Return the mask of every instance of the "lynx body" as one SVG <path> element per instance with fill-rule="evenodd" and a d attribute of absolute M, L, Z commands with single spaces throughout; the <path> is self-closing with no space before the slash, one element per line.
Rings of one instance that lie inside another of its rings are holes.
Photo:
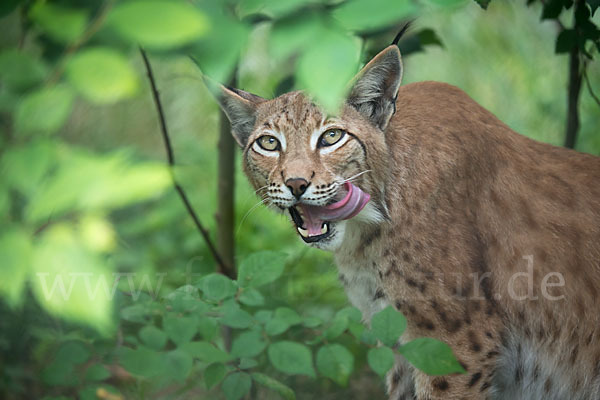
<path fill-rule="evenodd" d="M 430 377 L 399 361 L 388 377 L 389 399 L 599 399 L 600 391 L 600 158 L 533 141 L 516 133 L 458 89 L 443 83 L 425 82 L 400 86 L 402 67 L 399 50 L 392 45 L 375 57 L 358 75 L 339 116 L 328 116 L 302 92 L 291 92 L 269 101 L 236 89 L 221 88 L 218 97 L 232 124 L 233 134 L 243 150 L 243 165 L 247 177 L 271 207 L 289 213 L 300 237 L 310 245 L 334 252 L 341 280 L 352 303 L 362 310 L 366 324 L 374 313 L 389 304 L 399 309 L 408 319 L 408 327 L 401 341 L 424 336 L 437 338 L 449 344 L 468 373 L 441 377 Z M 336 218 L 324 208 L 347 198 L 349 187 L 369 200 L 347 211 L 357 215 Z"/>

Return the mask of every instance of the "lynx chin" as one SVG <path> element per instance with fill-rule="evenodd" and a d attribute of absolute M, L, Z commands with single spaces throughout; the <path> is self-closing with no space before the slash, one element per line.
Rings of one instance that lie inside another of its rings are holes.
<path fill-rule="evenodd" d="M 468 373 L 439 377 L 426 375 L 400 360 L 387 376 L 389 399 L 600 399 L 600 158 L 541 143 L 516 133 L 456 87 L 437 82 L 423 82 L 400 86 L 403 70 L 399 48 L 391 45 L 372 59 L 355 78 L 345 102 L 337 115 L 328 115 L 303 92 L 293 92 L 268 100 L 235 88 L 215 87 L 217 98 L 231 122 L 233 135 L 243 150 L 243 171 L 271 209 L 289 214 L 293 230 L 306 244 L 335 253 L 340 279 L 351 302 L 361 310 L 367 324 L 374 313 L 391 304 L 406 316 L 409 326 L 400 341 L 426 336 L 448 343 Z"/>

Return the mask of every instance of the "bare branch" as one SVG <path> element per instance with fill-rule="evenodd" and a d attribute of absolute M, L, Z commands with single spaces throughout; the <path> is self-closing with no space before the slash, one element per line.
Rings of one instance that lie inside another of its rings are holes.
<path fill-rule="evenodd" d="M 231 278 L 235 277 L 233 271 L 222 259 L 211 240 L 208 232 L 204 227 L 194 210 L 184 190 L 177 182 L 174 175 L 171 175 L 174 187 L 182 201 L 187 211 L 207 245 L 213 257 L 219 266 L 219 272 Z M 152 90 L 152 94 L 159 118 L 160 122 L 161 131 L 167 154 L 167 160 L 170 167 L 175 166 L 175 161 L 164 113 L 151 66 L 145 51 L 140 47 L 140 52 L 142 56 Z"/>
<path fill-rule="evenodd" d="M 600 98 L 595 94 L 591 85 L 587 71 L 587 62 L 583 70 L 583 76 L 590 95 L 594 99 L 596 103 L 600 106 Z"/>

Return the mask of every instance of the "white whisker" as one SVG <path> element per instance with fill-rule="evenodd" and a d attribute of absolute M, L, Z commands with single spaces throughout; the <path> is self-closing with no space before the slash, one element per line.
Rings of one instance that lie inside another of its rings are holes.
<path fill-rule="evenodd" d="M 261 190 L 262 190 L 268 187 L 268 185 L 267 185 L 260 187 L 253 192 L 256 194 Z"/>
<path fill-rule="evenodd" d="M 373 171 L 369 169 L 358 173 L 348 178 L 341 181 L 340 184 L 342 183 L 349 182 L 364 174 L 368 172 L 369 172 Z"/>
<path fill-rule="evenodd" d="M 245 214 L 241 220 L 236 231 L 236 235 L 238 235 L 241 228 L 245 220 L 250 214 L 253 210 L 254 210 L 259 206 L 270 200 L 269 198 L 264 198 L 249 209 Z"/>
<path fill-rule="evenodd" d="M 333 188 L 337 189 L 340 186 L 347 182 L 350 182 L 354 180 L 360 176 L 364 174 L 373 171 L 369 169 L 358 173 L 350 177 L 345 179 L 339 180 L 333 182 L 334 184 Z"/>

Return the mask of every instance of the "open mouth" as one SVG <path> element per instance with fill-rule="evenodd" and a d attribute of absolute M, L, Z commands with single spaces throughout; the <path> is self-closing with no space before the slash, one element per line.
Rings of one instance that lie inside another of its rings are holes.
<path fill-rule="evenodd" d="M 297 230 L 303 240 L 307 243 L 314 243 L 329 237 L 332 233 L 330 222 L 343 220 L 352 218 L 356 215 L 363 209 L 370 199 L 369 195 L 353 184 L 346 182 L 343 188 L 345 194 L 342 199 L 326 206 L 317 206 L 300 203 L 293 206 L 288 209 Z"/>
<path fill-rule="evenodd" d="M 315 235 L 314 230 L 309 231 L 306 226 L 305 228 L 304 220 L 300 211 L 294 205 L 288 209 L 293 221 L 294 221 L 297 230 L 303 240 L 307 243 L 311 243 L 319 241 L 331 235 L 330 223 L 327 221 L 323 221 L 321 225 L 320 232 Z"/>

